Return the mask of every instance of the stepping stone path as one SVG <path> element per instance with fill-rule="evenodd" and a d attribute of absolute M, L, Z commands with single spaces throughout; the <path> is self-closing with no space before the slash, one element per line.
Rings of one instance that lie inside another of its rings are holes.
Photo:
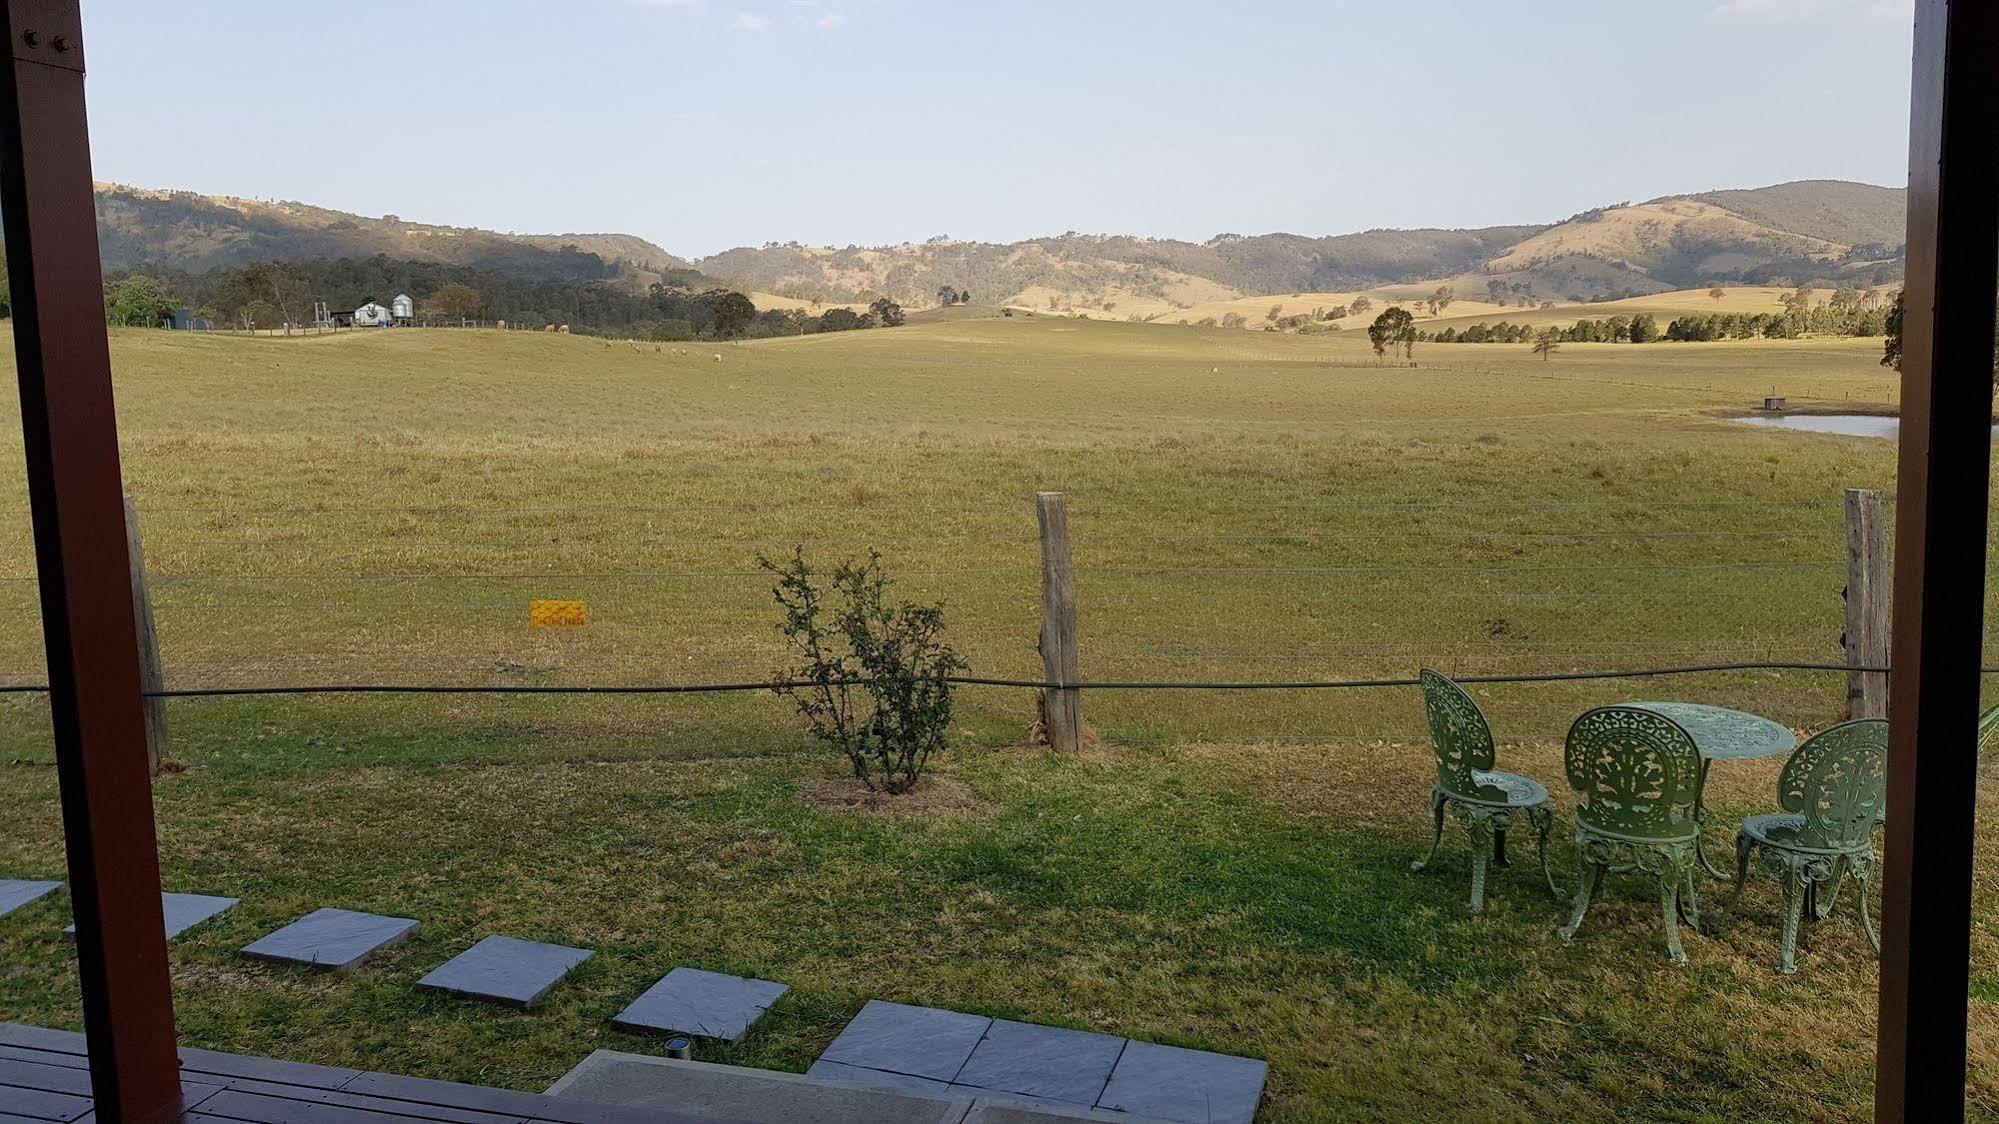
<path fill-rule="evenodd" d="M 50 893 L 62 885 L 60 881 L 32 881 L 0 879 L 0 918 Z"/>
<path fill-rule="evenodd" d="M 1260 1100 L 1268 1066 L 1263 1061 L 938 1009 L 870 1000 L 807 1072 L 807 1077 L 947 1098 L 973 1097 L 995 1121 L 1012 1112 L 1009 1101 L 1092 1118 L 1104 1112 L 1185 1124 L 1251 1124 Z M 661 979 L 611 1021 L 628 1031 L 676 1033 L 734 1042 L 788 990 L 787 985 L 680 966 Z M 529 1008 L 594 952 L 493 934 L 420 979 L 417 986 Z M 415 920 L 324 907 L 242 948 L 252 958 L 352 971 L 376 952 L 407 939 L 420 925 Z M 238 898 L 165 892 L 161 897 L 168 940 L 238 904 Z M 0 879 L 0 917 L 58 890 L 62 882 Z"/>
<path fill-rule="evenodd" d="M 356 970 L 373 953 L 403 941 L 418 928 L 419 921 L 324 907 L 244 947 L 242 953 L 253 958 L 348 971 Z"/>
<path fill-rule="evenodd" d="M 492 934 L 419 980 L 417 986 L 529 1008 L 580 964 L 595 954 L 591 951 Z"/>
<path fill-rule="evenodd" d="M 1203 1124 L 1250 1124 L 1258 1105 L 1268 1069 L 1263 1061 L 947 1011 L 871 1000 L 807 1073 L 811 1076 L 935 1094 L 972 1094 L 1010 1098 L 1038 1104 L 1121 1112 L 1148 1119 Z"/>
<path fill-rule="evenodd" d="M 679 1033 L 734 1042 L 788 989 L 788 985 L 681 967 L 670 972 L 612 1020 L 615 1026 L 629 1031 Z"/>
<path fill-rule="evenodd" d="M 198 894 L 162 893 L 162 900 L 166 938 L 171 941 L 189 929 L 230 909 L 239 903 L 239 899 Z M 75 924 L 65 927 L 64 933 L 73 938 L 75 933 Z"/>

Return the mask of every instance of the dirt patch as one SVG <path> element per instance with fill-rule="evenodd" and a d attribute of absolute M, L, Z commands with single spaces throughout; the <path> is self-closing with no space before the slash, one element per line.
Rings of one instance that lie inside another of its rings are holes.
<path fill-rule="evenodd" d="M 861 815 L 899 818 L 910 816 L 977 816 L 990 814 L 991 807 L 963 782 L 947 776 L 929 775 L 923 777 L 913 791 L 900 795 L 870 790 L 854 776 L 820 776 L 801 777 L 797 784 L 798 799 L 817 810 Z"/>

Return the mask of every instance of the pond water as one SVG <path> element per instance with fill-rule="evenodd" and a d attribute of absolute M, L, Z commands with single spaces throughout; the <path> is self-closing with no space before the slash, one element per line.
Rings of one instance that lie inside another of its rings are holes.
<path fill-rule="evenodd" d="M 1899 436 L 1899 419 L 1894 417 L 1850 415 L 1816 415 L 1799 414 L 1764 417 L 1747 417 L 1735 419 L 1743 424 L 1772 428 L 1841 435 L 1895 439 Z"/>

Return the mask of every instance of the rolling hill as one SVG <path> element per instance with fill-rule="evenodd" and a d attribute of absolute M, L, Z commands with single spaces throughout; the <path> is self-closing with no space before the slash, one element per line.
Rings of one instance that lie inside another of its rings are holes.
<path fill-rule="evenodd" d="M 107 268 L 162 266 L 190 272 L 243 265 L 253 261 L 385 256 L 400 260 L 462 265 L 532 279 L 592 280 L 621 275 L 637 277 L 690 268 L 686 261 L 645 240 L 626 234 L 509 235 L 484 230 L 407 222 L 394 215 L 371 218 L 293 202 L 270 202 L 99 184 L 96 193 L 101 253 Z"/>
<path fill-rule="evenodd" d="M 1770 229 L 1856 246 L 1868 245 L 1899 246 L 1905 240 L 1906 206 L 1904 190 L 1844 181 L 1797 181 L 1760 189 L 1706 192 L 1689 198 L 1723 208 Z"/>
<path fill-rule="evenodd" d="M 893 246 L 830 248 L 788 243 L 736 248 L 692 262 L 629 233 L 521 235 L 354 215 L 307 205 L 101 185 L 97 202 L 106 265 L 196 271 L 258 260 L 384 257 L 460 265 L 532 279 L 614 281 L 638 289 L 672 271 L 692 285 L 719 279 L 761 295 L 763 307 L 782 300 L 808 307 L 861 304 L 884 294 L 912 308 L 928 308 L 943 285 L 970 292 L 978 302 L 1105 319 L 1176 322 L 1243 311 L 1253 326 L 1263 323 L 1270 297 L 1285 297 L 1302 310 L 1345 303 L 1359 293 L 1405 301 L 1447 283 L 1462 300 L 1582 303 L 1724 286 L 1879 286 L 1899 280 L 1905 203 L 1901 189 L 1819 180 L 1681 195 L 1591 209 L 1559 223 L 1464 229 L 1375 230 L 1327 237 L 1221 234 L 1205 242 L 1071 233 L 1005 244 L 941 239 Z"/>
<path fill-rule="evenodd" d="M 694 263 L 706 273 L 745 281 L 767 291 L 831 300 L 884 294 L 918 305 L 944 284 L 1023 307 L 1099 318 L 1196 321 L 1239 299 L 1296 294 L 1339 304 L 1338 297 L 1405 286 L 1423 291 L 1448 282 L 1464 299 L 1504 294 L 1510 300 L 1582 302 L 1723 286 L 1820 285 L 1877 286 L 1899 279 L 1904 204 L 1902 190 L 1841 181 L 1802 181 L 1762 188 L 1674 196 L 1589 210 L 1560 223 L 1461 230 L 1380 230 L 1330 237 L 1222 234 L 1204 243 L 1114 235 L 1069 234 L 1012 244 L 945 241 L 885 247 L 818 248 L 789 244 L 730 250 Z"/>

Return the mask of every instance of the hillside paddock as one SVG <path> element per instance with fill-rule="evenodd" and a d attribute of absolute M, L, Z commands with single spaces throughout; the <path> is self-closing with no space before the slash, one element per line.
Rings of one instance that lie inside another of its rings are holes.
<path fill-rule="evenodd" d="M 1873 340 L 1566 346 L 1548 363 L 1507 345 L 1418 346 L 1418 368 L 1378 365 L 1362 340 L 1015 316 L 733 345 L 634 345 L 534 334 L 404 331 L 288 339 L 113 333 L 127 478 L 141 513 L 169 687 L 387 683 L 567 685 L 763 681 L 783 659 L 756 555 L 802 546 L 819 563 L 878 549 L 906 595 L 946 602 L 954 640 L 979 674 L 1035 677 L 1039 603 L 1033 492 L 1067 492 L 1076 554 L 1087 679 L 1268 680 L 1581 671 L 1732 660 L 1839 659 L 1843 488 L 1892 486 L 1889 443 L 1758 430 L 1729 421 L 1773 393 L 1836 410 L 1881 405 L 1892 385 Z M 1267 1120 L 1853 1120 L 1870 1105 L 1874 966 L 1846 900 L 1804 940 L 1799 976 L 1776 976 L 1776 888 L 1757 882 L 1736 907 L 1712 881 L 1686 968 L 1668 966 L 1648 889 L 1615 883 L 1572 947 L 1521 839 L 1483 917 L 1468 916 L 1463 835 L 1417 877 L 1432 771 L 1414 690 L 1088 692 L 1096 745 L 1068 758 L 1023 745 L 1031 693 L 965 689 L 938 787 L 956 794 L 902 814 L 862 814 L 806 799 L 835 768 L 768 693 L 626 698 L 320 696 L 171 702 L 173 772 L 157 788 L 168 887 L 243 897 L 244 905 L 174 945 L 182 1039 L 190 1045 L 537 1089 L 594 1048 L 656 1049 L 605 1020 L 676 963 L 783 980 L 794 989 L 738 1046 L 703 1050 L 705 1060 L 802 1070 L 869 997 L 956 1008 L 1268 1058 Z M 1479 687 L 1507 768 L 1562 785 L 1559 735 L 1585 707 L 1642 696 L 1742 705 L 1808 732 L 1834 721 L 1845 687 L 1837 674 L 1742 672 L 1692 677 Z M 0 710 L 0 877 L 60 877 L 63 849 L 44 708 L 15 695 Z M 522 1015 L 418 993 L 414 978 L 492 931 L 600 950 L 544 1007 Z M 237 947 L 322 904 L 422 918 L 417 938 L 354 976 L 309 975 L 243 961 Z M 0 1018 L 79 1025 L 60 895 L 0 921 Z M 43 675 L 18 436 L 7 431 L 0 536 L 0 674 L 18 684 Z M 1977 1111 L 1999 1115 L 1993 817 L 1984 815 L 1975 919 L 1972 1092 Z M 1773 802 L 1777 762 L 1718 767 L 1709 794 L 1722 830 Z M 531 597 L 588 599 L 587 629 L 531 632 Z"/>

